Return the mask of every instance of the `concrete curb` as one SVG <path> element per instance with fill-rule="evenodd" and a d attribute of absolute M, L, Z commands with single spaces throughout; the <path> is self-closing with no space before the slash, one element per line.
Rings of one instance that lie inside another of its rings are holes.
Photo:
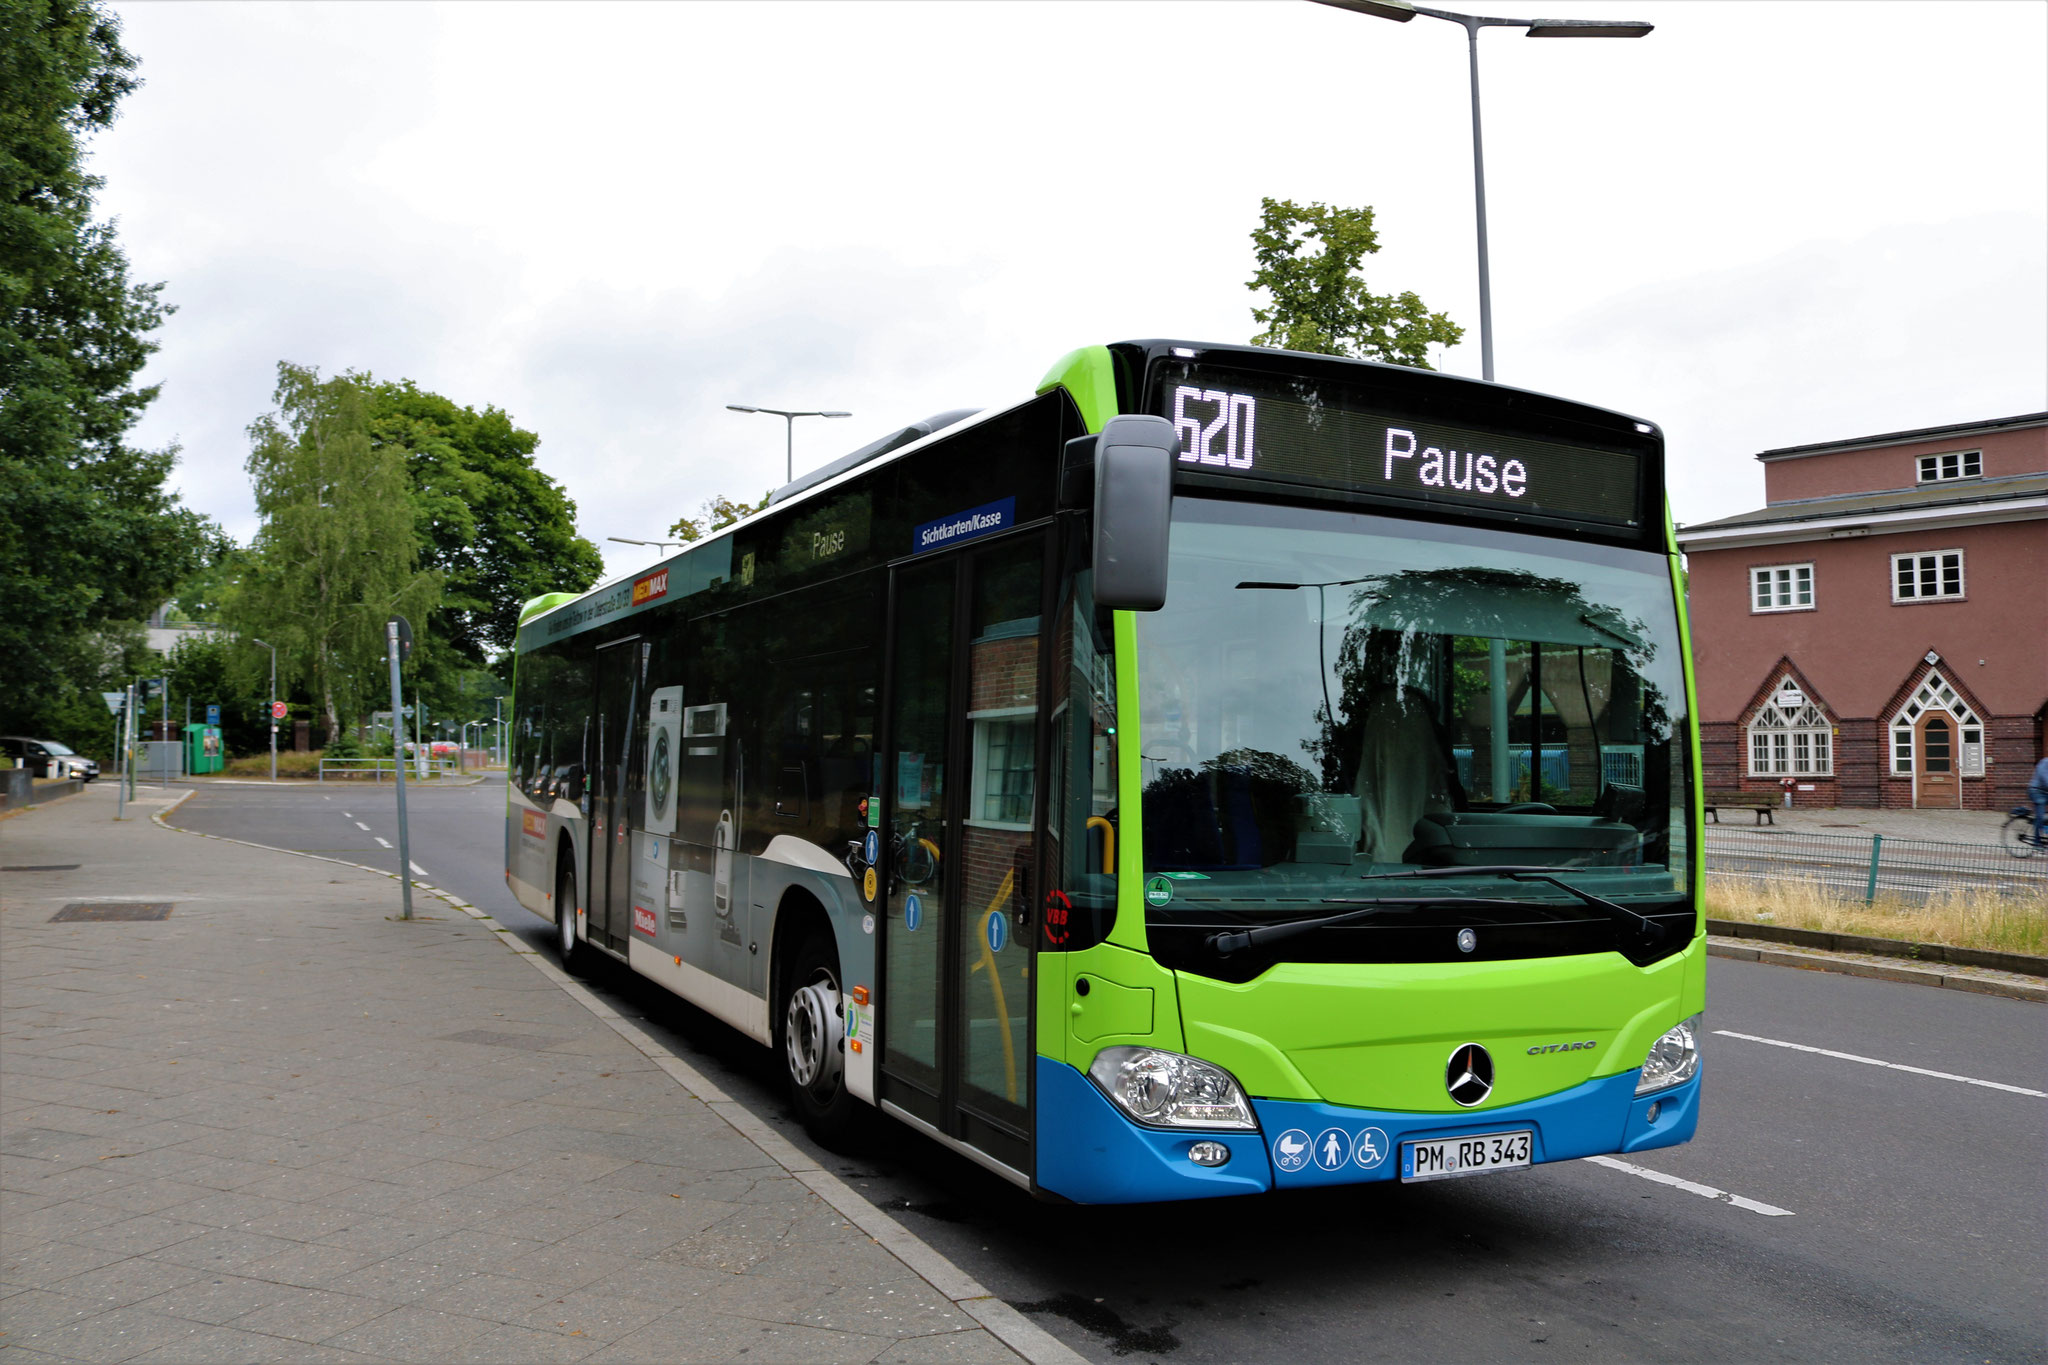
<path fill-rule="evenodd" d="M 1757 946 L 1758 941 L 1708 936 L 1708 953 L 1712 956 L 1875 979 L 1932 986 L 2039 1003 L 2048 1002 L 2048 984 L 2010 974 L 1977 974 L 1953 968 L 1918 966 L 1821 951 Z"/>
<path fill-rule="evenodd" d="M 33 795 L 29 801 L 0 809 L 0 821 L 68 801 L 85 794 L 85 783 L 73 780 L 60 784 L 70 788 L 70 790 L 47 796 Z"/>
<path fill-rule="evenodd" d="M 951 1261 L 819 1165 L 662 1044 L 488 914 L 445 891 L 414 878 L 414 889 L 439 899 L 487 928 L 509 951 L 522 958 L 632 1046 L 687 1093 L 707 1106 L 742 1138 L 807 1187 L 1006 1346 L 1032 1365 L 1087 1365 L 1086 1359 L 995 1295 Z M 198 792 L 190 788 L 165 808 L 153 813 L 150 820 L 166 830 L 365 871 L 396 881 L 397 873 L 339 859 L 171 826 L 165 818 Z"/>
<path fill-rule="evenodd" d="M 1901 958 L 1915 962 L 1987 969 L 2048 979 L 2048 958 L 2026 954 L 1807 929 L 1709 917 L 1707 923 L 1708 933 L 1725 938 L 1761 940 L 1800 948 Z"/>

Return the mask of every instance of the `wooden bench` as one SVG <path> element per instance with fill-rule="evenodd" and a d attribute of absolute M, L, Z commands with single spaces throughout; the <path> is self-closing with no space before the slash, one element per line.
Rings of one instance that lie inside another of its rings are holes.
<path fill-rule="evenodd" d="M 1773 802 L 1769 793 L 1736 791 L 1710 791 L 1704 792 L 1704 811 L 1716 824 L 1720 824 L 1719 813 L 1720 809 L 1749 810 L 1755 813 L 1755 825 L 1775 824 Z"/>

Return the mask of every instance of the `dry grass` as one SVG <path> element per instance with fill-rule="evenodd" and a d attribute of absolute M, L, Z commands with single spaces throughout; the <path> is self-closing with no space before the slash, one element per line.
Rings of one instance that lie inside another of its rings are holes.
<path fill-rule="evenodd" d="M 1872 905 L 1811 880 L 1788 878 L 1770 881 L 1708 876 L 1706 890 L 1707 914 L 1714 918 L 1927 943 L 2048 956 L 2048 903 L 2038 896 L 2016 896 L 1987 891 L 1957 890 L 1938 893 L 1922 903 L 1882 892 Z"/>

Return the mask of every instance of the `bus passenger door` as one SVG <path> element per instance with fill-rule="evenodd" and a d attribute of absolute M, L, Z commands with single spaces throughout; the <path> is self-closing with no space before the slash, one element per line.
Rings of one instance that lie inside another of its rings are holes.
<path fill-rule="evenodd" d="M 591 772 L 590 885 L 586 899 L 588 937 L 617 951 L 625 951 L 631 924 L 631 812 L 627 792 L 637 725 L 639 672 L 643 653 L 638 637 L 601 647 L 596 656 L 596 745 Z"/>
<path fill-rule="evenodd" d="M 885 795 L 880 1098 L 1024 1175 L 1030 1175 L 1031 1088 L 1034 1055 L 1032 969 L 1036 938 L 1034 900 L 1041 813 L 1036 769 L 1043 740 L 1039 691 L 1045 538 L 1034 536 L 899 567 L 892 582 L 890 736 L 880 775 Z"/>

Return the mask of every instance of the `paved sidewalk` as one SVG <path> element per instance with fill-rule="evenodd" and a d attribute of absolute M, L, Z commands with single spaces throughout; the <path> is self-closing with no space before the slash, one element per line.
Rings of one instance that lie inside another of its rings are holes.
<path fill-rule="evenodd" d="M 1773 810 L 1774 827 L 1807 833 L 1860 837 L 1875 833 L 1889 839 L 1911 839 L 1954 843 L 1997 844 L 2006 818 L 2005 810 L 1983 811 L 1905 809 L 1897 810 L 1809 807 L 1796 806 L 1790 810 Z M 1739 811 L 1723 812 L 1723 829 L 1752 829 L 1753 817 Z M 1708 834 L 1718 827 L 1709 821 Z"/>
<path fill-rule="evenodd" d="M 415 898 L 422 921 L 399 923 L 395 881 L 346 866 L 170 831 L 146 819 L 169 801 L 150 792 L 117 824 L 110 788 L 0 822 L 0 1069 L 0 1360 L 980 1361 L 1073 1356 L 706 1086 L 691 1094 L 689 1065 L 659 1052 L 630 1022 L 603 1018 L 494 925 L 427 895 Z M 50 922 L 75 903 L 170 903 L 167 919 Z"/>

